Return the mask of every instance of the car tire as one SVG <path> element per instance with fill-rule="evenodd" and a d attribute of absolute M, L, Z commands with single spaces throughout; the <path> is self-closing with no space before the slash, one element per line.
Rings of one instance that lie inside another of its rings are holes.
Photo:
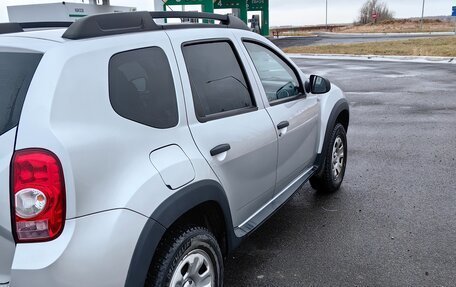
<path fill-rule="evenodd" d="M 145 286 L 147 287 L 180 286 L 205 286 L 210 282 L 212 286 L 223 286 L 223 257 L 218 243 L 214 235 L 207 229 L 203 227 L 188 227 L 177 229 L 169 233 L 160 244 L 149 270 Z"/>
<path fill-rule="evenodd" d="M 344 126 L 337 122 L 331 133 L 329 142 L 325 149 L 325 157 L 323 161 L 321 170 L 309 180 L 312 187 L 313 188 L 320 192 L 332 193 L 338 190 L 342 183 L 345 173 L 347 158 L 347 145 L 346 132 Z"/>

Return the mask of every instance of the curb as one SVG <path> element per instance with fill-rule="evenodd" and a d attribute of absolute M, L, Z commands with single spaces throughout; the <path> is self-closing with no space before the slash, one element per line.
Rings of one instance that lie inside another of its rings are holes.
<path fill-rule="evenodd" d="M 388 33 L 389 32 L 384 33 L 380 32 L 380 33 L 376 32 L 376 33 L 346 33 L 340 32 L 342 33 L 332 32 L 322 32 L 321 34 L 331 35 L 352 36 L 370 36 L 368 35 L 377 36 L 451 36 L 456 35 L 454 31 L 450 32 L 422 32 L 400 33 L 396 32 Z"/>
<path fill-rule="evenodd" d="M 395 62 L 425 63 L 444 64 L 456 64 L 456 57 L 445 57 L 423 56 L 392 56 L 370 55 L 354 55 L 348 54 L 344 55 L 336 54 L 286 54 L 291 58 L 314 59 L 322 59 L 345 60 L 372 61 Z"/>

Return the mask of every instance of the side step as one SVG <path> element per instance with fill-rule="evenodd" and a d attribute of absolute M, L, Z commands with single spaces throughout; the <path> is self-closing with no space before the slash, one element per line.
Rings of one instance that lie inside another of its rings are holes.
<path fill-rule="evenodd" d="M 271 216 L 282 206 L 289 200 L 294 193 L 300 189 L 303 184 L 307 182 L 310 178 L 317 170 L 317 166 L 313 166 L 313 167 L 305 171 L 294 180 L 288 185 L 279 193 L 244 222 L 237 227 L 234 230 L 237 237 L 242 237 L 253 231 L 255 229 L 263 222 Z"/>

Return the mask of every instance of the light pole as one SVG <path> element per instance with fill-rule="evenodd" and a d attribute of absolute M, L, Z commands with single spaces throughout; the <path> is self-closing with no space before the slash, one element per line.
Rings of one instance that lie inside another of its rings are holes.
<path fill-rule="evenodd" d="M 422 7 L 422 13 L 421 20 L 420 29 L 423 30 L 424 15 L 425 5 L 425 0 L 423 0 Z"/>
<path fill-rule="evenodd" d="M 328 0 L 326 0 L 326 30 L 328 30 Z"/>

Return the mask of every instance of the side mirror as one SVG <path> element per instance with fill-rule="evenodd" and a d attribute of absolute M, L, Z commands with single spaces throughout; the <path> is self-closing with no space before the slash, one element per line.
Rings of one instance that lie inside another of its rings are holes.
<path fill-rule="evenodd" d="M 331 84 L 329 80 L 325 78 L 315 75 L 311 75 L 309 81 L 305 81 L 305 87 L 306 93 L 319 94 L 323 94 L 328 93 L 331 89 Z"/>

